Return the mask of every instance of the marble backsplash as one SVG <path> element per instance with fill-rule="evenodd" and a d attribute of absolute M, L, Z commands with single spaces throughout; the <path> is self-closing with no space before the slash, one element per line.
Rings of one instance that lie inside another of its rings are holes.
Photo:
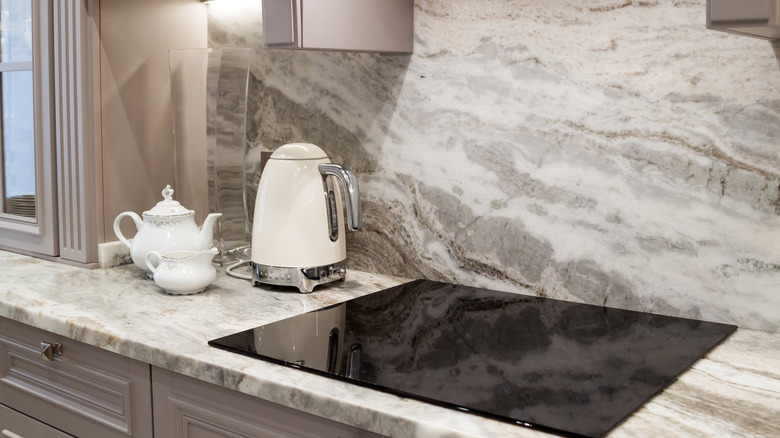
<path fill-rule="evenodd" d="M 706 30 L 704 0 L 650 1 L 416 0 L 414 55 L 262 50 L 261 1 L 223 0 L 209 5 L 209 45 L 252 48 L 247 133 L 252 159 L 287 142 L 304 141 L 320 145 L 333 159 L 354 169 L 360 180 L 364 211 L 364 230 L 348 235 L 348 267 L 377 273 L 440 280 L 623 308 L 733 323 L 743 327 L 778 332 L 780 323 L 780 44 Z"/>

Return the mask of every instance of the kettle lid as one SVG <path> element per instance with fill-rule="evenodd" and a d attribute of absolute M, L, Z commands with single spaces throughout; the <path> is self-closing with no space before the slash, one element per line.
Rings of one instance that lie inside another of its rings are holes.
<path fill-rule="evenodd" d="M 327 155 L 321 148 L 313 144 L 307 143 L 290 143 L 280 147 L 271 155 L 270 159 L 291 160 L 327 159 Z"/>
<path fill-rule="evenodd" d="M 168 184 L 162 191 L 163 200 L 159 202 L 151 209 L 143 213 L 144 216 L 155 216 L 159 217 L 180 216 L 191 214 L 195 212 L 184 207 L 177 201 L 173 201 L 172 196 L 174 191 Z"/>

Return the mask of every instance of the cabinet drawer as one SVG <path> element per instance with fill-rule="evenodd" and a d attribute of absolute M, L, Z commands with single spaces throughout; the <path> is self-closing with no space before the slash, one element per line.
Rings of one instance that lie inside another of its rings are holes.
<path fill-rule="evenodd" d="M 152 437 L 151 412 L 151 386 L 149 365 L 54 334 L 0 317 L 0 402 L 12 408 L 68 433 L 83 437 Z M 42 357 L 42 343 L 62 344 L 62 353 L 49 360 Z"/>
<path fill-rule="evenodd" d="M 73 438 L 72 436 L 51 427 L 32 418 L 1 405 L 0 406 L 0 437 L 5 438 Z"/>

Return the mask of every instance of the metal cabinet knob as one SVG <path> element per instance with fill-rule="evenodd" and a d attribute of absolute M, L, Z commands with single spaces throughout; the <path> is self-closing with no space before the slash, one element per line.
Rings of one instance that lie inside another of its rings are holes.
<path fill-rule="evenodd" d="M 49 361 L 53 361 L 55 356 L 61 356 L 63 353 L 63 348 L 62 344 L 57 342 L 53 343 L 41 342 L 41 355 L 42 359 Z"/>

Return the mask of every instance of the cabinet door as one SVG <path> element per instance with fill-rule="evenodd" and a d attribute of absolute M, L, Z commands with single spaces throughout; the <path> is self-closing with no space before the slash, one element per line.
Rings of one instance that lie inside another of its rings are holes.
<path fill-rule="evenodd" d="M 211 384 L 154 367 L 152 371 L 155 436 L 174 438 L 356 438 L 379 438 L 379 435 L 332 421 Z"/>
<path fill-rule="evenodd" d="M 72 436 L 64 433 L 32 418 L 1 405 L 0 406 L 0 437 L 5 438 L 72 438 Z"/>
<path fill-rule="evenodd" d="M 99 199 L 102 188 L 102 178 L 99 174 L 99 152 L 100 112 L 96 105 L 99 83 L 99 0 L 18 0 L 2 2 L 2 14 L 0 18 L 0 248 L 46 257 L 57 256 L 74 263 L 96 266 L 99 234 L 95 231 L 101 224 Z"/>
<path fill-rule="evenodd" d="M 0 402 L 11 408 L 71 434 L 86 438 L 97 437 L 104 438 L 152 438 L 150 366 L 141 362 L 4 318 L 0 318 Z M 49 359 L 42 356 L 42 346 L 62 345 L 61 354 L 52 354 Z"/>

